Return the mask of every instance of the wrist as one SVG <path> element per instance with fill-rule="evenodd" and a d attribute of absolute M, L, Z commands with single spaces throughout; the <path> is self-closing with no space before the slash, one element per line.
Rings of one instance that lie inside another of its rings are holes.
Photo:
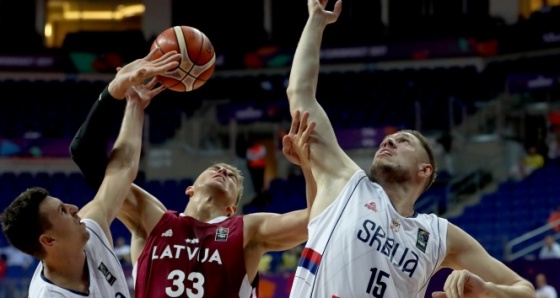
<path fill-rule="evenodd" d="M 117 80 L 115 79 L 113 79 L 109 84 L 107 88 L 107 90 L 110 96 L 115 99 L 117 100 L 121 100 L 125 98 L 125 94 L 126 90 L 120 90 L 119 83 L 115 81 Z"/>
<path fill-rule="evenodd" d="M 319 15 L 311 14 L 309 17 L 308 22 L 312 25 L 318 29 L 322 31 L 326 28 L 327 24 L 324 17 Z"/>
<path fill-rule="evenodd" d="M 106 86 L 100 95 L 98 100 L 101 102 L 113 101 L 118 100 L 113 94 L 111 91 L 110 83 L 108 86 Z"/>

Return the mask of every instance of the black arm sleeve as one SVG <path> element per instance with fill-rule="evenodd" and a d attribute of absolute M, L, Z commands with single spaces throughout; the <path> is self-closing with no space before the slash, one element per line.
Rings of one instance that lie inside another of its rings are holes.
<path fill-rule="evenodd" d="M 93 105 L 88 114 L 85 121 L 78 130 L 71 143 L 70 148 L 70 153 L 73 160 L 80 169 L 90 187 L 97 191 L 103 180 L 106 168 L 108 162 L 107 149 L 110 138 L 113 131 L 115 119 L 118 113 L 124 113 L 125 101 L 115 99 L 109 94 L 107 86 L 100 95 Z"/>

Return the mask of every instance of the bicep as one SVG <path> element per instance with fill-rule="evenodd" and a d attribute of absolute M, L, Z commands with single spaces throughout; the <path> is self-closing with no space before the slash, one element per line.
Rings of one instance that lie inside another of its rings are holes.
<path fill-rule="evenodd" d="M 448 252 L 442 266 L 456 270 L 465 269 L 477 275 L 486 281 L 504 285 L 511 285 L 522 279 L 517 274 L 501 262 L 494 258 L 471 236 L 453 224 L 449 223 L 447 241 Z"/>

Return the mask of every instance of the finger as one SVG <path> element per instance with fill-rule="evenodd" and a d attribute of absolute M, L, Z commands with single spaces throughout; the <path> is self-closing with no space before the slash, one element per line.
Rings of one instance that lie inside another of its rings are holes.
<path fill-rule="evenodd" d="M 296 110 L 293 116 L 292 121 L 291 127 L 289 133 L 291 135 L 296 134 L 299 127 L 300 115 L 300 111 L 298 110 Z"/>
<path fill-rule="evenodd" d="M 298 130 L 298 135 L 300 136 L 303 134 L 307 127 L 308 117 L 309 119 L 309 114 L 308 112 L 304 112 L 301 118 L 301 119 Z"/>
<path fill-rule="evenodd" d="M 464 292 L 464 287 L 469 277 L 469 275 L 468 271 L 462 271 L 457 281 L 457 287 L 458 297 L 465 297 L 463 296 Z"/>
<path fill-rule="evenodd" d="M 447 278 L 444 285 L 443 289 L 446 295 L 450 295 L 450 290 L 454 275 L 455 271 L 453 271 Z"/>
<path fill-rule="evenodd" d="M 156 53 L 160 51 L 161 50 L 157 47 L 154 47 L 148 54 L 144 59 L 150 61 L 154 57 Z"/>
<path fill-rule="evenodd" d="M 458 297 L 457 288 L 457 283 L 459 276 L 458 278 L 459 273 L 456 271 L 455 270 L 452 274 L 452 278 L 450 283 L 449 286 L 448 290 L 446 290 L 447 297 L 456 298 Z"/>
<path fill-rule="evenodd" d="M 446 298 L 446 297 L 445 293 L 440 291 L 437 291 L 432 293 L 432 298 Z"/>
<path fill-rule="evenodd" d="M 151 91 L 150 97 L 153 97 L 162 92 L 162 91 L 167 89 L 168 88 L 164 85 L 161 85 Z"/>
<path fill-rule="evenodd" d="M 123 68 L 121 67 L 117 67 L 116 70 L 118 72 Z"/>
<path fill-rule="evenodd" d="M 169 53 L 165 53 L 167 54 L 161 57 L 157 60 L 153 62 L 153 72 L 158 72 L 167 71 L 175 68 L 178 67 L 181 59 L 181 54 L 176 53 L 171 55 L 166 55 Z"/>
<path fill-rule="evenodd" d="M 179 60 L 181 58 L 181 54 L 176 52 L 177 51 L 171 51 L 166 53 L 165 53 L 160 57 L 154 60 L 153 63 L 156 67 L 159 67 L 173 61 Z"/>
<path fill-rule="evenodd" d="M 154 76 L 147 85 L 146 83 L 146 87 L 148 90 L 152 90 L 158 82 L 158 81 Z"/>
<path fill-rule="evenodd" d="M 309 143 L 310 137 L 315 128 L 316 124 L 315 122 L 311 122 L 306 129 L 302 135 L 301 140 L 301 141 L 305 143 Z"/>
<path fill-rule="evenodd" d="M 289 135 L 285 135 L 282 140 L 283 151 L 288 152 L 292 145 L 290 136 Z"/>
<path fill-rule="evenodd" d="M 156 61 L 155 60 L 149 68 L 147 75 L 152 76 L 166 72 L 170 71 L 178 67 L 180 62 L 181 54 L 176 54 L 167 53 L 161 57 Z M 164 59 L 160 61 L 159 59 Z"/>
<path fill-rule="evenodd" d="M 335 17 L 335 21 L 338 18 L 341 12 L 342 8 L 342 2 L 341 0 L 337 0 L 337 1 L 334 6 L 332 13 Z"/>

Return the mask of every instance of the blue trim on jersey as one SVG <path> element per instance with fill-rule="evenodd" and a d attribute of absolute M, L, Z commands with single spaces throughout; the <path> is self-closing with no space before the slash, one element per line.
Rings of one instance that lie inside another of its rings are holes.
<path fill-rule="evenodd" d="M 340 213 L 339 217 L 336 220 L 336 222 L 332 231 L 331 232 L 325 245 L 325 250 L 324 250 L 322 255 L 325 256 L 332 236 L 344 212 L 349 203 L 349 202 L 358 186 L 361 181 L 365 178 L 367 178 L 367 174 L 366 176 L 364 172 L 364 176 L 358 180 L 354 187 L 350 195 L 349 195 L 344 207 Z M 310 296 L 312 297 L 315 289 L 314 285 L 317 279 L 316 276 L 313 280 L 313 284 L 311 286 L 311 291 Z M 317 271 L 318 269 L 319 265 L 318 267 L 317 265 Z M 332 204 L 335 202 L 331 203 Z"/>
<path fill-rule="evenodd" d="M 316 275 L 317 272 L 319 267 L 319 264 L 317 264 L 311 260 L 306 258 L 301 257 L 298 266 L 304 268 L 308 270 L 314 275 Z"/>
<path fill-rule="evenodd" d="M 89 293 L 81 292 L 66 288 L 60 286 L 54 283 L 44 276 L 44 264 L 43 264 L 40 276 L 44 281 L 57 287 L 68 291 L 73 293 L 77 295 L 88 297 L 89 295 Z M 87 253 L 85 262 L 86 270 L 88 273 L 88 290 L 89 288 L 89 268 L 87 260 Z"/>
<path fill-rule="evenodd" d="M 106 244 L 103 240 L 101 236 L 100 236 L 94 231 L 89 227 L 86 224 L 86 228 L 92 232 L 101 242 L 106 249 L 112 254 L 116 261 L 120 264 L 120 262 L 118 258 L 115 254 L 113 250 L 109 247 Z"/>

